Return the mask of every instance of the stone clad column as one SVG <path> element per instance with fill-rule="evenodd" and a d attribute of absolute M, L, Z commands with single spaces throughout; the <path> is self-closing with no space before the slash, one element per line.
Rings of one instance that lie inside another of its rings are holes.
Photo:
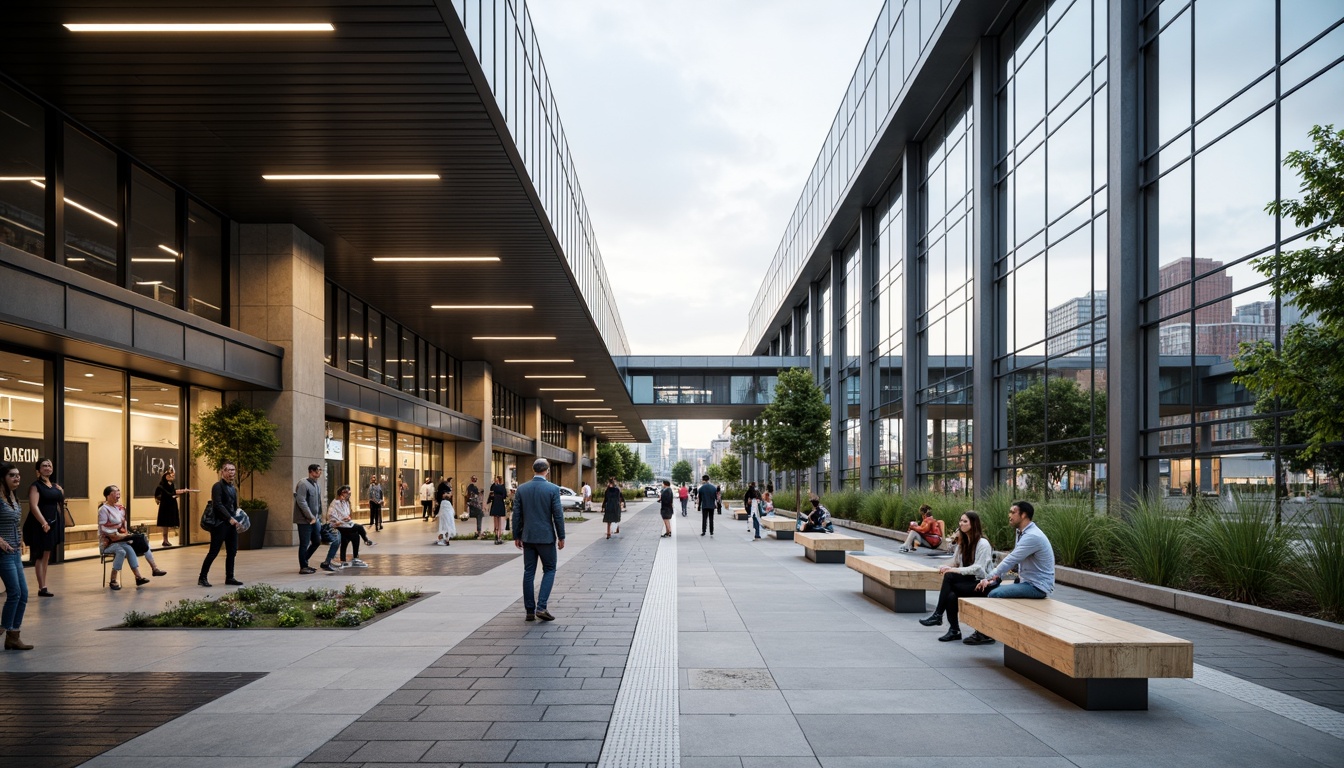
<path fill-rule="evenodd" d="M 561 465 L 558 476 L 560 484 L 579 492 L 582 485 L 582 460 L 585 455 L 585 447 L 586 441 L 580 425 L 569 424 L 565 426 L 565 448 L 574 454 L 574 464 Z"/>
<path fill-rule="evenodd" d="M 293 546 L 298 534 L 291 518 L 293 489 L 300 478 L 306 477 L 309 463 L 323 463 L 325 412 L 324 369 L 324 250 L 322 245 L 292 224 L 252 224 L 239 226 L 236 242 L 239 267 L 238 289 L 232 302 L 234 328 L 284 348 L 282 392 L 257 391 L 228 394 L 264 411 L 279 427 L 280 449 L 269 473 L 254 475 L 249 487 L 240 487 L 240 498 L 258 498 L 267 502 L 270 510 L 265 537 L 266 545 Z"/>
<path fill-rule="evenodd" d="M 462 499 L 465 505 L 465 490 L 473 474 L 479 478 L 478 487 L 487 487 L 492 480 L 493 426 L 493 378 L 492 367 L 485 361 L 463 361 L 462 366 L 462 413 L 482 420 L 481 442 L 460 441 L 452 444 L 456 447 L 456 479 L 454 483 L 455 497 Z"/>

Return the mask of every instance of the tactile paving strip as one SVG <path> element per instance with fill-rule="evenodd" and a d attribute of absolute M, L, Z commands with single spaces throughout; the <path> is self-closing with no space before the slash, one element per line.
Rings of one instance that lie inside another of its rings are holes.
<path fill-rule="evenodd" d="M 677 623 L 677 572 L 676 537 L 663 541 L 655 559 L 620 687 L 597 768 L 676 768 L 680 762 Z"/>
<path fill-rule="evenodd" d="M 1207 688 L 1220 692 L 1340 739 L 1344 739 L 1344 715 L 1329 709 L 1201 665 L 1195 665 L 1193 682 Z"/>

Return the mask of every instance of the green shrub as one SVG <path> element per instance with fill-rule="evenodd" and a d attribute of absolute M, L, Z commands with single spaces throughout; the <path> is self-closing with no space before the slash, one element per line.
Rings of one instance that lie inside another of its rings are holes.
<path fill-rule="evenodd" d="M 1271 501 L 1253 501 L 1240 503 L 1236 510 L 1221 514 L 1211 513 L 1203 514 L 1192 522 L 1194 550 L 1199 580 L 1229 599 L 1256 604 L 1285 588 L 1289 566 L 1293 559 L 1292 540 L 1296 526 L 1276 523 L 1276 516 Z"/>
<path fill-rule="evenodd" d="M 276 621 L 277 627 L 287 628 L 300 627 L 304 622 L 304 615 L 302 611 L 295 607 L 290 607 L 278 612 Z"/>
<path fill-rule="evenodd" d="M 123 626 L 128 627 L 141 627 L 150 626 L 152 615 L 141 612 L 132 610 L 123 615 Z"/>
<path fill-rule="evenodd" d="M 1109 518 L 1097 512 L 1091 499 L 1072 499 L 1065 501 L 1052 503 L 1036 509 L 1034 520 L 1046 535 L 1052 546 L 1057 564 L 1072 567 L 1086 566 L 1101 560 L 1107 551 L 1107 543 L 1110 532 Z"/>
<path fill-rule="evenodd" d="M 905 512 L 905 497 L 899 493 L 891 493 L 884 496 L 884 503 L 882 511 L 882 527 L 890 529 L 896 529 Z"/>
<path fill-rule="evenodd" d="M 858 506 L 857 518 L 858 522 L 869 525 L 878 526 L 882 525 L 882 514 L 886 504 L 886 494 L 878 492 L 872 492 L 862 496 Z"/>
<path fill-rule="evenodd" d="M 357 626 L 364 620 L 359 610 L 351 608 L 339 611 L 333 618 L 333 623 L 339 626 L 344 626 L 348 627 Z"/>
<path fill-rule="evenodd" d="M 1191 564 L 1190 554 L 1187 550 L 1190 538 L 1190 530 L 1184 518 L 1167 514 L 1160 496 L 1150 495 L 1138 499 L 1125 511 L 1124 520 L 1115 527 L 1114 543 L 1118 560 L 1134 578 L 1150 584 L 1166 587 L 1177 587 L 1185 583 Z"/>
<path fill-rule="evenodd" d="M 858 508 L 863 496 L 861 492 L 847 489 L 838 492 L 825 494 L 822 498 L 822 503 L 830 512 L 833 518 L 849 520 L 856 520 L 858 512 Z"/>
<path fill-rule="evenodd" d="M 273 598 L 279 595 L 280 591 L 276 587 L 263 583 L 241 587 L 232 594 L 235 599 L 243 603 L 248 604 L 254 603 Z"/>
<path fill-rule="evenodd" d="M 1344 621 L 1344 515 L 1329 511 L 1321 505 L 1315 505 L 1312 511 L 1318 523 L 1315 529 L 1305 525 L 1300 529 L 1302 536 L 1302 547 L 1296 563 L 1301 582 L 1317 603 L 1323 617 L 1335 621 Z"/>
<path fill-rule="evenodd" d="M 1016 542 L 1015 532 L 1009 522 L 1008 514 L 1013 502 L 1019 500 L 1018 491 L 1007 487 L 999 487 L 980 499 L 976 499 L 972 508 L 980 514 L 984 533 L 996 550 L 1011 550 Z"/>
<path fill-rule="evenodd" d="M 324 600 L 313 605 L 312 609 L 314 614 L 318 619 L 327 620 L 335 618 L 340 611 L 340 604 L 334 600 Z"/>
<path fill-rule="evenodd" d="M 303 600 L 313 602 L 331 599 L 335 597 L 338 593 L 334 590 L 318 587 L 310 587 L 301 593 Z"/>
<path fill-rule="evenodd" d="M 223 616 L 223 625 L 228 628 L 236 628 L 248 626 L 254 622 L 255 618 L 254 614 L 243 608 L 239 607 L 231 609 L 228 613 Z"/>

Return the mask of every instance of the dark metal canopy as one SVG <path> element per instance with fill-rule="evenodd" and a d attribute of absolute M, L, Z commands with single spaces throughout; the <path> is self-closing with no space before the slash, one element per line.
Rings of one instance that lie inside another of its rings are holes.
<path fill-rule="evenodd" d="M 611 407 L 638 441 L 648 438 L 553 231 L 449 1 L 256 3 L 252 0 L 217 0 L 161 6 L 92 0 L 7 0 L 0 8 L 0 72 L 166 178 L 242 223 L 292 222 L 325 245 L 326 276 L 460 359 L 489 361 L 497 381 L 523 397 L 541 397 L 544 411 L 571 424 L 576 421 L 542 386 L 588 386 Z M 186 22 L 287 21 L 332 22 L 336 31 L 319 34 L 73 34 L 62 24 L 115 21 Z M 381 182 L 266 182 L 263 173 L 438 173 L 439 181 Z M 375 264 L 371 259 L 386 256 L 498 256 L 499 263 Z M 532 310 L 432 311 L 431 304 L 531 304 Z M 473 341 L 473 336 L 556 336 L 556 342 Z M 505 364 L 507 358 L 573 358 L 575 365 Z M 550 381 L 524 378 L 541 373 L 581 373 L 587 379 Z"/>

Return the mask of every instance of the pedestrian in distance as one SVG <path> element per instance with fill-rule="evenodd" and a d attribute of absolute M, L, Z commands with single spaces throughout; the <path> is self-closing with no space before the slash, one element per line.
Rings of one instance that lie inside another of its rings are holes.
<path fill-rule="evenodd" d="M 436 489 L 431 476 L 427 475 L 419 490 L 419 497 L 422 509 L 422 520 L 428 520 L 433 516 L 435 503 Z M 442 493 L 437 493 L 441 497 Z"/>
<path fill-rule="evenodd" d="M 235 569 L 240 521 L 237 515 L 239 509 L 237 491 L 234 482 L 236 475 L 236 466 L 231 462 L 225 462 L 219 469 L 219 479 L 212 488 L 208 514 L 203 516 L 203 525 L 210 534 L 210 548 L 203 562 L 198 580 L 198 586 L 211 587 L 208 577 L 209 571 L 221 548 L 226 550 L 225 570 L 226 574 L 225 585 L 242 586 L 242 582 L 235 578 Z"/>
<path fill-rule="evenodd" d="M 698 491 L 699 506 L 702 514 L 702 529 L 701 536 L 708 534 L 712 537 L 714 533 L 714 517 L 717 501 L 717 487 L 709 482 L 708 474 L 702 476 L 702 484 Z"/>
<path fill-rule="evenodd" d="M 685 482 L 681 483 L 678 492 L 678 497 L 680 502 L 681 514 L 684 518 L 687 516 L 688 501 L 690 494 Z"/>
<path fill-rule="evenodd" d="M 748 531 L 754 531 L 753 541 L 761 539 L 760 512 L 760 494 L 754 481 L 751 481 L 744 495 L 744 508 L 749 520 Z"/>
<path fill-rule="evenodd" d="M 168 548 L 172 546 L 168 538 L 169 530 L 181 528 L 180 508 L 178 496 L 198 492 L 194 489 L 176 489 L 175 484 L 175 469 L 170 466 L 161 476 L 160 482 L 154 491 L 154 497 L 158 506 L 156 522 L 162 533 L 161 548 Z"/>
<path fill-rule="evenodd" d="M 370 512 L 370 526 L 377 531 L 381 531 L 383 526 L 382 519 L 382 511 L 384 503 L 384 492 L 381 476 L 374 475 L 367 490 L 367 496 Z"/>
<path fill-rule="evenodd" d="M 612 535 L 612 523 L 616 524 L 615 533 L 619 536 L 621 517 L 625 507 L 625 500 L 620 490 L 616 485 L 615 477 L 608 477 L 607 486 L 604 492 L 603 505 L 603 520 L 606 525 L 606 538 L 610 539 Z"/>
<path fill-rule="evenodd" d="M 523 595 L 527 621 L 551 621 L 555 618 L 547 609 L 557 567 L 558 550 L 564 548 L 565 542 L 564 520 L 559 488 L 545 479 L 550 464 L 544 459 L 537 459 L 533 465 L 535 476 L 531 481 L 519 485 L 516 493 L 512 524 L 515 545 L 524 554 Z M 534 581 L 538 559 L 543 571 L 539 589 L 534 597 Z"/>
<path fill-rule="evenodd" d="M 472 476 L 471 481 L 467 489 L 467 502 L 468 518 L 475 518 L 476 528 L 476 539 L 482 538 L 482 526 L 484 514 L 481 489 L 477 485 L 477 476 Z"/>
<path fill-rule="evenodd" d="M 593 491 L 591 485 L 585 481 L 582 486 L 581 491 L 583 508 L 583 512 L 588 513 L 592 513 L 592 505 Z"/>
<path fill-rule="evenodd" d="M 664 480 L 662 489 L 660 493 L 660 515 L 663 521 L 665 532 L 661 537 L 668 538 L 672 537 L 671 522 L 674 513 L 673 508 L 673 492 L 671 488 L 671 482 L 668 480 Z"/>
<path fill-rule="evenodd" d="M 322 474 L 322 466 L 315 463 L 308 465 L 308 476 L 297 483 L 294 492 L 293 520 L 297 527 L 299 540 L 298 551 L 299 572 L 302 576 L 315 573 L 315 569 L 310 566 L 310 558 L 321 545 L 322 488 L 319 482 Z"/>
<path fill-rule="evenodd" d="M 1009 523 L 1017 532 L 1017 540 L 1014 549 L 976 585 L 976 591 L 995 598 L 1044 599 L 1054 590 L 1055 576 L 1055 562 L 1052 546 L 1043 532 L 1034 522 L 1034 507 L 1028 501 L 1016 501 L 1009 509 Z M 977 630 L 961 642 L 968 645 L 993 644 L 993 639 Z M 1002 584 L 1003 575 L 1015 570 L 1018 574 L 1018 583 Z"/>
<path fill-rule="evenodd" d="M 444 495 L 440 502 L 436 513 L 438 537 L 434 545 L 450 546 L 452 538 L 456 536 L 456 514 L 451 501 L 448 495 Z"/>
<path fill-rule="evenodd" d="M 63 488 L 53 480 L 54 466 L 49 458 L 39 458 L 35 465 L 37 477 L 29 487 L 29 513 L 23 524 L 23 538 L 29 549 L 29 555 L 39 587 L 38 597 L 50 597 L 55 595 L 48 588 L 48 570 L 53 553 L 63 551 L 65 520 L 65 498 Z"/>
<path fill-rule="evenodd" d="M 502 482 L 502 476 L 495 476 L 495 482 L 491 485 L 488 500 L 490 507 L 489 513 L 492 519 L 493 532 L 496 545 L 502 545 L 502 531 L 504 519 L 506 515 L 506 504 L 509 494 L 509 490 Z"/>
<path fill-rule="evenodd" d="M 0 465 L 0 577 L 5 589 L 5 600 L 0 617 L 0 626 L 5 632 L 4 650 L 31 650 L 35 646 L 22 642 L 20 631 L 28 600 L 28 588 L 23 566 L 21 550 L 21 523 L 23 513 L 16 490 L 22 482 L 22 473 L 16 465 L 7 462 Z"/>

